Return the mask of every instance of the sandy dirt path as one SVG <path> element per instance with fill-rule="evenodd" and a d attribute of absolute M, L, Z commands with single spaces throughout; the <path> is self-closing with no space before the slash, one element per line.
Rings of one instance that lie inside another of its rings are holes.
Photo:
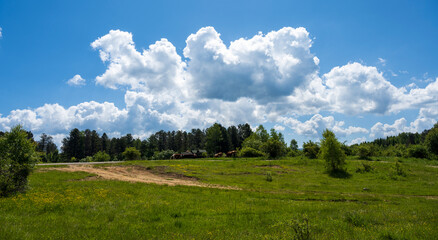
<path fill-rule="evenodd" d="M 172 175 L 168 176 L 164 174 L 155 174 L 147 170 L 143 167 L 135 166 L 117 166 L 101 167 L 97 168 L 90 165 L 70 165 L 67 167 L 55 168 L 51 168 L 51 170 L 54 170 L 70 172 L 75 172 L 80 171 L 95 174 L 104 179 L 125 181 L 130 182 L 135 182 L 152 183 L 162 185 L 176 186 L 177 185 L 191 186 L 213 188 L 224 189 L 241 190 L 238 188 L 234 187 L 217 185 L 213 184 L 208 184 L 199 182 L 195 179 L 190 178 L 182 176 L 180 177 L 176 177 Z"/>

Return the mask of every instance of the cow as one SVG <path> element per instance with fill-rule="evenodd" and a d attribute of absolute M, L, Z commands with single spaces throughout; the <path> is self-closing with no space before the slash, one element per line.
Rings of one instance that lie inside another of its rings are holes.
<path fill-rule="evenodd" d="M 183 155 L 179 154 L 176 153 L 172 155 L 170 159 L 180 159 L 183 157 L 181 156 Z"/>
<path fill-rule="evenodd" d="M 223 153 L 221 152 L 217 153 L 213 156 L 216 157 L 222 157 L 223 155 Z"/>
<path fill-rule="evenodd" d="M 236 157 L 237 153 L 237 151 L 235 150 L 233 150 L 226 153 L 227 158 L 228 157 Z"/>

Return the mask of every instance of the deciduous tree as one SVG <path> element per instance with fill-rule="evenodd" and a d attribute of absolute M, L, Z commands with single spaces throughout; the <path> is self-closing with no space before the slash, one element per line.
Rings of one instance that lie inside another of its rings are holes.
<path fill-rule="evenodd" d="M 27 185 L 27 179 L 37 159 L 35 152 L 35 144 L 28 138 L 28 134 L 23 130 L 21 126 L 15 126 L 10 132 L 6 132 L 4 136 L 0 138 L 0 196 L 7 196 L 16 192 L 24 191 Z"/>
<path fill-rule="evenodd" d="M 320 156 L 326 163 L 326 169 L 330 172 L 335 172 L 346 171 L 345 167 L 346 163 L 346 156 L 344 152 L 341 147 L 341 143 L 337 140 L 334 133 L 327 129 L 323 133 L 321 143 Z"/>

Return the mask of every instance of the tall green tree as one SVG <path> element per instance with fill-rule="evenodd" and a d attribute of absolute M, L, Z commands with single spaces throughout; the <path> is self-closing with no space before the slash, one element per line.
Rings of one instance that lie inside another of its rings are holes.
<path fill-rule="evenodd" d="M 270 131 L 270 135 L 267 141 L 262 143 L 261 148 L 261 150 L 267 154 L 269 158 L 277 158 L 285 155 L 287 151 L 286 150 L 287 147 L 284 141 L 284 139 L 281 133 L 278 133 L 275 129 L 271 129 Z"/>
<path fill-rule="evenodd" d="M 344 152 L 341 147 L 341 143 L 337 140 L 334 133 L 326 128 L 322 135 L 323 137 L 321 141 L 320 157 L 326 162 L 326 167 L 327 171 L 332 173 L 335 172 L 346 171 L 345 164 L 346 156 Z"/>
<path fill-rule="evenodd" d="M 36 150 L 40 152 L 42 152 L 46 154 L 52 153 L 56 151 L 57 153 L 57 147 L 55 143 L 53 141 L 53 137 L 44 133 L 40 136 L 40 140 L 37 142 L 37 146 Z"/>
<path fill-rule="evenodd" d="M 215 123 L 215 124 L 206 130 L 206 140 L 205 147 L 207 151 L 211 154 L 219 152 L 226 152 L 228 149 L 228 141 L 227 132 L 225 128 L 221 125 L 217 123 Z"/>
<path fill-rule="evenodd" d="M 237 147 L 237 148 L 241 148 L 242 146 L 243 141 L 247 138 L 252 134 L 252 130 L 249 124 L 247 123 L 243 124 L 239 124 L 238 127 L 238 131 L 239 141 Z"/>
<path fill-rule="evenodd" d="M 228 140 L 230 145 L 230 149 L 236 150 L 239 145 L 239 138 L 238 129 L 234 126 L 229 126 L 227 130 L 229 139 Z"/>
<path fill-rule="evenodd" d="M 63 144 L 61 148 L 64 154 L 67 158 L 68 159 L 65 160 L 70 161 L 73 157 L 78 160 L 83 158 L 85 157 L 84 146 L 84 138 L 82 133 L 76 128 L 74 128 L 70 133 L 68 137 L 64 138 L 62 142 Z"/>
<path fill-rule="evenodd" d="M 29 174 L 33 168 L 37 158 L 35 154 L 35 144 L 28 138 L 28 134 L 23 130 L 21 126 L 15 126 L 10 132 L 6 132 L 0 139 L 0 196 L 7 196 L 14 193 L 24 191 L 26 188 Z"/>
<path fill-rule="evenodd" d="M 264 143 L 264 142 L 268 141 L 268 140 L 270 136 L 267 131 L 264 127 L 263 125 L 259 125 L 256 129 L 255 133 L 253 133 L 257 135 L 259 140 Z"/>
<path fill-rule="evenodd" d="M 425 144 L 428 151 L 433 154 L 438 155 L 438 123 L 436 123 L 432 129 L 427 133 L 425 140 Z"/>
<path fill-rule="evenodd" d="M 101 147 L 102 151 L 106 152 L 107 153 L 111 152 L 110 151 L 110 140 L 105 132 L 104 134 L 103 132 L 101 139 Z"/>
<path fill-rule="evenodd" d="M 290 149 L 293 151 L 297 151 L 298 149 L 298 144 L 296 140 L 294 139 L 292 139 L 290 143 Z"/>

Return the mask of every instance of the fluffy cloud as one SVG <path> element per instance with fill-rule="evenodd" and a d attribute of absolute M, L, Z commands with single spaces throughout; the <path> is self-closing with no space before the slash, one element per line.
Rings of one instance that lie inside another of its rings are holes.
<path fill-rule="evenodd" d="M 2 38 L 2 28 L 0 26 L 0 38 Z"/>
<path fill-rule="evenodd" d="M 289 117 L 280 117 L 278 120 L 287 126 L 292 129 L 298 134 L 307 136 L 312 138 L 316 138 L 320 137 L 325 129 L 329 129 L 333 131 L 337 136 L 343 137 L 357 133 L 368 133 L 368 130 L 364 128 L 350 126 L 346 128 L 343 127 L 345 123 L 342 121 L 335 121 L 333 116 L 324 117 L 320 114 L 316 114 L 309 119 L 308 121 L 302 122 L 294 118 Z"/>
<path fill-rule="evenodd" d="M 184 86 L 184 72 L 185 64 L 177 53 L 175 47 L 166 39 L 162 39 L 154 44 L 150 45 L 149 49 L 145 50 L 141 53 L 136 50 L 132 38 L 132 34 L 118 30 L 111 30 L 108 34 L 94 41 L 91 45 L 94 49 L 99 49 L 101 61 L 110 63 L 105 73 L 96 78 L 96 83 L 114 89 L 120 86 L 125 85 L 135 90 L 141 90 L 147 92 L 162 92 L 166 91 L 171 92 L 172 88 L 179 90 L 172 93 L 177 95 Z"/>
<path fill-rule="evenodd" d="M 184 56 L 190 60 L 187 71 L 189 75 L 192 86 L 196 86 L 200 97 L 234 101 L 241 97 L 248 97 L 262 102 L 290 95 L 294 89 L 309 82 L 317 72 L 319 60 L 309 52 L 312 42 L 306 29 L 285 27 L 277 31 L 273 31 L 265 35 L 259 34 L 249 39 L 239 39 L 230 43 L 228 48 L 220 38 L 220 34 L 211 27 L 201 28 L 196 34 L 191 34 L 186 41 L 187 45 L 184 51 Z"/>
<path fill-rule="evenodd" d="M 399 96 L 399 102 L 393 106 L 393 111 L 398 112 L 396 111 L 401 111 L 407 109 L 416 109 L 421 108 L 438 109 L 438 77 L 433 82 L 429 83 L 425 88 L 413 88 L 407 93 L 402 94 L 404 95 Z M 406 92 L 405 87 L 401 90 Z"/>
<path fill-rule="evenodd" d="M 76 75 L 72 78 L 67 81 L 67 84 L 71 86 L 82 86 L 86 84 L 86 80 L 81 77 L 81 76 L 77 74 L 78 75 Z"/>
<path fill-rule="evenodd" d="M 9 130 L 13 125 L 22 124 L 24 128 L 28 129 L 34 132 L 40 133 L 44 132 L 52 134 L 65 132 L 75 127 L 84 128 L 89 128 L 99 130 L 120 129 L 123 125 L 123 120 L 127 118 L 127 111 L 118 109 L 113 103 L 103 102 L 105 103 L 99 103 L 93 101 L 89 102 L 86 102 L 70 107 L 66 109 L 58 104 L 47 104 L 34 110 L 24 109 L 26 110 L 14 110 L 6 117 L 0 117 L 0 128 L 2 129 Z"/>
<path fill-rule="evenodd" d="M 381 138 L 389 136 L 393 136 L 397 135 L 402 132 L 411 132 L 413 133 L 418 132 L 422 132 L 423 130 L 431 128 L 437 122 L 438 116 L 430 118 L 421 114 L 428 110 L 422 109 L 418 118 L 412 122 L 408 124 L 407 120 L 404 118 L 396 119 L 393 124 L 384 124 L 380 122 L 376 123 L 371 129 L 370 138 Z"/>
<path fill-rule="evenodd" d="M 327 98 L 330 103 L 330 106 L 337 112 L 355 115 L 355 114 L 372 113 L 382 114 L 387 113 L 390 109 L 392 104 L 396 103 L 402 94 L 402 92 L 385 79 L 382 73 L 378 71 L 375 67 L 368 67 L 356 62 L 354 63 L 350 63 L 341 67 L 335 67 L 328 73 L 323 75 L 327 88 Z"/>

